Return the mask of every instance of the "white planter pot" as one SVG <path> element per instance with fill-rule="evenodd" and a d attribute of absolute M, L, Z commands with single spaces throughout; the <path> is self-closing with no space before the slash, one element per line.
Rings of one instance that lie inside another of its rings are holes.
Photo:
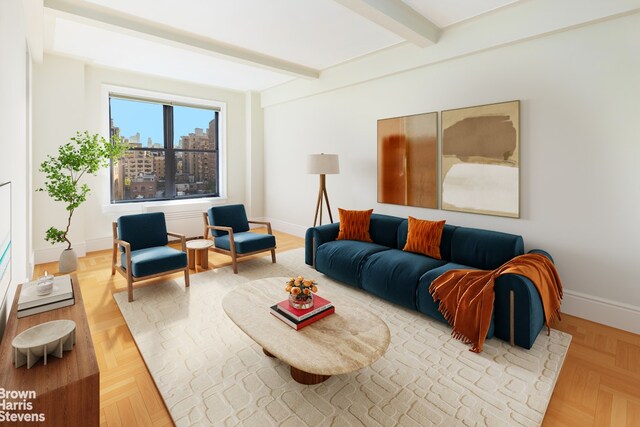
<path fill-rule="evenodd" d="M 69 273 L 75 271 L 77 268 L 77 256 L 73 248 L 69 249 L 66 249 L 61 253 L 59 261 L 59 273 Z"/>

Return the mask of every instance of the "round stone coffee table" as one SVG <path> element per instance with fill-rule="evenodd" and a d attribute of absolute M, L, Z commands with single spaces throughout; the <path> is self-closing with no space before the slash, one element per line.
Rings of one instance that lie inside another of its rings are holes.
<path fill-rule="evenodd" d="M 346 300 L 330 299 L 336 308 L 334 313 L 299 330 L 294 330 L 270 313 L 269 307 L 287 298 L 283 288 L 288 278 L 278 277 L 257 280 L 238 286 L 223 298 L 222 305 L 226 313 L 235 324 L 261 347 L 267 356 L 274 357 L 289 365 L 292 377 L 296 381 L 303 384 L 318 384 L 333 375 L 349 373 L 369 366 L 385 353 L 390 342 L 390 333 L 388 327 L 379 317 L 367 310 Z"/>

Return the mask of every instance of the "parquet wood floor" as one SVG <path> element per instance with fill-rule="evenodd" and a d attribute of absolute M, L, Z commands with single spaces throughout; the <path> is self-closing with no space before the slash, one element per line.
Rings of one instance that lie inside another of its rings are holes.
<path fill-rule="evenodd" d="M 543 426 L 560 426 L 635 427 L 640 426 L 640 335 L 630 333 L 568 315 L 563 315 L 563 321 L 554 323 L 553 328 L 572 334 L 573 339 L 544 420 Z"/>
<path fill-rule="evenodd" d="M 640 426 L 640 336 L 564 314 L 562 321 L 554 324 L 554 328 L 570 333 L 573 339 L 542 426 L 606 426 L 625 427 Z M 112 294 L 126 289 L 126 282 L 122 276 L 110 274 L 111 251 L 92 252 L 79 260 L 78 274 L 101 373 L 101 426 L 171 426 L 173 423 L 114 300 Z M 279 252 L 303 247 L 303 239 L 276 231 Z M 209 261 L 216 268 L 231 264 L 228 256 L 209 252 Z M 35 266 L 34 277 L 42 275 L 44 271 L 56 272 L 57 262 Z"/>
<path fill-rule="evenodd" d="M 111 277 L 111 250 L 90 253 L 79 259 L 78 276 L 100 370 L 100 390 L 101 426 L 172 426 L 173 422 L 137 348 L 122 316 L 112 296 L 113 292 L 126 291 L 126 281 L 119 273 Z M 274 231 L 278 244 L 277 253 L 302 247 L 304 243 L 303 239 Z M 209 263 L 216 268 L 230 265 L 230 257 L 220 254 L 209 252 Z M 35 278 L 47 271 L 54 274 L 58 269 L 57 262 L 37 265 L 33 272 Z M 133 286 L 150 286 L 155 282 L 151 280 Z M 178 278 L 184 277 L 181 272 L 174 276 Z M 252 257 L 242 258 L 241 262 Z M 263 253 L 255 256 L 265 256 Z M 203 271 L 198 266 L 198 272 Z M 191 274 L 196 274 L 192 269 Z"/>

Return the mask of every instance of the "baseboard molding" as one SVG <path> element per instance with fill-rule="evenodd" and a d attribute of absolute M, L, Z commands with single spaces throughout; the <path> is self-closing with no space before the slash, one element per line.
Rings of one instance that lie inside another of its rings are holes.
<path fill-rule="evenodd" d="M 86 240 L 86 252 L 91 252 L 104 250 L 112 248 L 113 241 L 113 237 L 101 237 L 103 238 L 98 238 Z"/>
<path fill-rule="evenodd" d="M 54 246 L 50 248 L 40 249 L 34 250 L 34 263 L 39 264 L 51 262 L 55 262 L 59 260 L 61 252 L 65 249 L 65 246 Z M 73 243 L 73 248 L 75 251 L 77 256 L 80 257 L 85 256 L 87 251 L 85 242 Z"/>
<path fill-rule="evenodd" d="M 628 331 L 633 333 L 640 334 L 640 307 L 614 301 L 570 290 L 565 290 L 562 305 L 562 312 L 609 326 Z"/>
<path fill-rule="evenodd" d="M 306 231 L 309 227 L 302 226 L 284 221 L 279 220 L 272 218 L 265 217 L 261 219 L 261 220 L 270 222 L 273 229 L 279 231 L 290 234 L 296 236 L 304 238 Z"/>

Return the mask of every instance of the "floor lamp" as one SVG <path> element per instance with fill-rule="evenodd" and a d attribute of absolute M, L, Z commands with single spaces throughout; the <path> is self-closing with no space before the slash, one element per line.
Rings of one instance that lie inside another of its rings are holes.
<path fill-rule="evenodd" d="M 326 189 L 326 174 L 339 174 L 339 162 L 337 154 L 322 154 L 313 154 L 308 156 L 308 174 L 320 174 L 320 183 L 314 220 L 314 226 L 316 226 L 319 216 L 319 225 L 322 225 L 323 198 L 325 200 L 330 220 L 333 224 L 332 214 Z"/>

